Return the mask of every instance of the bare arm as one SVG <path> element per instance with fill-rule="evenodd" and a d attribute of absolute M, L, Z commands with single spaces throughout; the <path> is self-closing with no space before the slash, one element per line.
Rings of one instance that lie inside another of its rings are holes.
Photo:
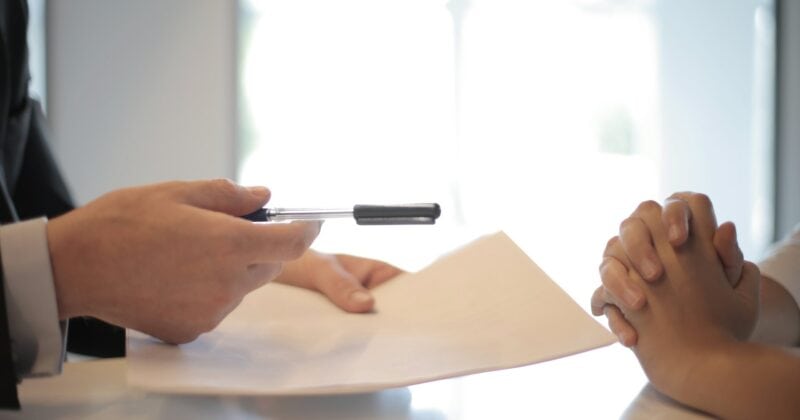
<path fill-rule="evenodd" d="M 703 353 L 703 360 L 698 361 L 685 382 L 676 387 L 670 392 L 675 399 L 727 419 L 795 419 L 800 417 L 800 399 L 798 395 L 800 388 L 800 357 L 783 349 L 750 342 L 751 343 L 738 343 L 720 348 L 715 352 Z"/>
<path fill-rule="evenodd" d="M 797 346 L 800 342 L 800 311 L 795 300 L 783 286 L 766 276 L 762 276 L 760 293 L 761 299 L 761 309 L 755 329 L 751 337 L 751 341 L 767 344 L 783 346 Z"/>
<path fill-rule="evenodd" d="M 667 232 L 661 221 L 662 208 L 655 202 L 643 203 L 631 217 L 646 225 L 651 235 L 653 245 L 663 265 L 662 278 L 647 281 L 628 265 L 627 279 L 645 294 L 647 305 L 638 310 L 621 309 L 622 313 L 638 333 L 638 341 L 632 347 L 651 383 L 660 391 L 679 401 L 723 418 L 744 419 L 759 418 L 782 419 L 800 419 L 800 357 L 783 348 L 746 340 L 754 332 L 762 289 L 771 295 L 763 298 L 783 303 L 772 302 L 763 319 L 766 325 L 772 316 L 797 315 L 797 306 L 787 292 L 772 281 L 762 287 L 760 270 L 753 264 L 744 260 L 738 281 L 732 284 L 727 275 L 728 267 L 720 259 L 714 243 L 717 229 L 710 200 L 701 194 L 686 200 L 692 211 L 691 230 L 693 234 L 680 247 L 674 247 L 667 239 Z M 773 338 L 779 337 L 785 330 L 766 334 Z"/>

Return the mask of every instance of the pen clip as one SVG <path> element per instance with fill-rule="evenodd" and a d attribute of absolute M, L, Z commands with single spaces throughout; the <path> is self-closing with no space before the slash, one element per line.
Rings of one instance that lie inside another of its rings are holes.
<path fill-rule="evenodd" d="M 391 205 L 355 205 L 353 209 L 353 215 L 358 225 L 396 225 L 419 224 L 435 224 L 435 220 L 440 216 L 441 212 L 440 206 L 435 203 L 423 203 L 419 204 Z"/>

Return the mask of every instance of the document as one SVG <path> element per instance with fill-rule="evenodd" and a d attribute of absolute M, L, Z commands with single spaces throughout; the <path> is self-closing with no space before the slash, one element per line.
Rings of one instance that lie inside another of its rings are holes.
<path fill-rule="evenodd" d="M 368 392 L 487 371 L 518 367 L 562 357 L 614 343 L 615 337 L 577 305 L 503 232 L 481 238 L 442 257 L 420 272 L 404 274 L 373 290 L 377 305 L 371 314 L 347 314 L 315 292 L 272 283 L 248 295 L 242 303 L 213 331 L 186 345 L 172 346 L 132 330 L 127 333 L 128 384 L 151 391 L 173 393 L 252 395 L 290 395 Z"/>

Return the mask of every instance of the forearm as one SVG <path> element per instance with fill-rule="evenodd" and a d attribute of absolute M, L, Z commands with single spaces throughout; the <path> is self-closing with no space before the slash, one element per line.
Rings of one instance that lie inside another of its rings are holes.
<path fill-rule="evenodd" d="M 768 277 L 762 277 L 760 293 L 760 315 L 754 331 L 751 337 L 751 341 L 767 344 L 782 346 L 797 346 L 800 342 L 800 311 L 795 300 L 783 286 Z"/>
<path fill-rule="evenodd" d="M 685 383 L 665 392 L 681 402 L 726 419 L 751 419 L 758 418 L 781 419 L 800 419 L 800 357 L 782 348 L 753 343 L 738 343 L 706 356 L 696 367 Z"/>

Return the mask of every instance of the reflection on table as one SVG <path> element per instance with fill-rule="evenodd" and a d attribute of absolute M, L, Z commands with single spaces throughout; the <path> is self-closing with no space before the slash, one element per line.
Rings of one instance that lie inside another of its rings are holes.
<path fill-rule="evenodd" d="M 527 367 L 474 375 L 367 394 L 299 397 L 229 397 L 155 394 L 127 387 L 126 364 L 124 358 L 68 363 L 60 377 L 26 380 L 20 387 L 22 412 L 1 412 L 0 418 L 76 418 L 89 419 L 164 418 L 221 418 L 244 419 L 261 418 L 286 420 L 347 419 L 448 419 L 615 418 L 642 419 L 665 418 L 685 419 L 706 418 L 702 414 L 688 409 L 659 394 L 649 386 L 632 354 L 620 345 L 605 348 Z"/>

